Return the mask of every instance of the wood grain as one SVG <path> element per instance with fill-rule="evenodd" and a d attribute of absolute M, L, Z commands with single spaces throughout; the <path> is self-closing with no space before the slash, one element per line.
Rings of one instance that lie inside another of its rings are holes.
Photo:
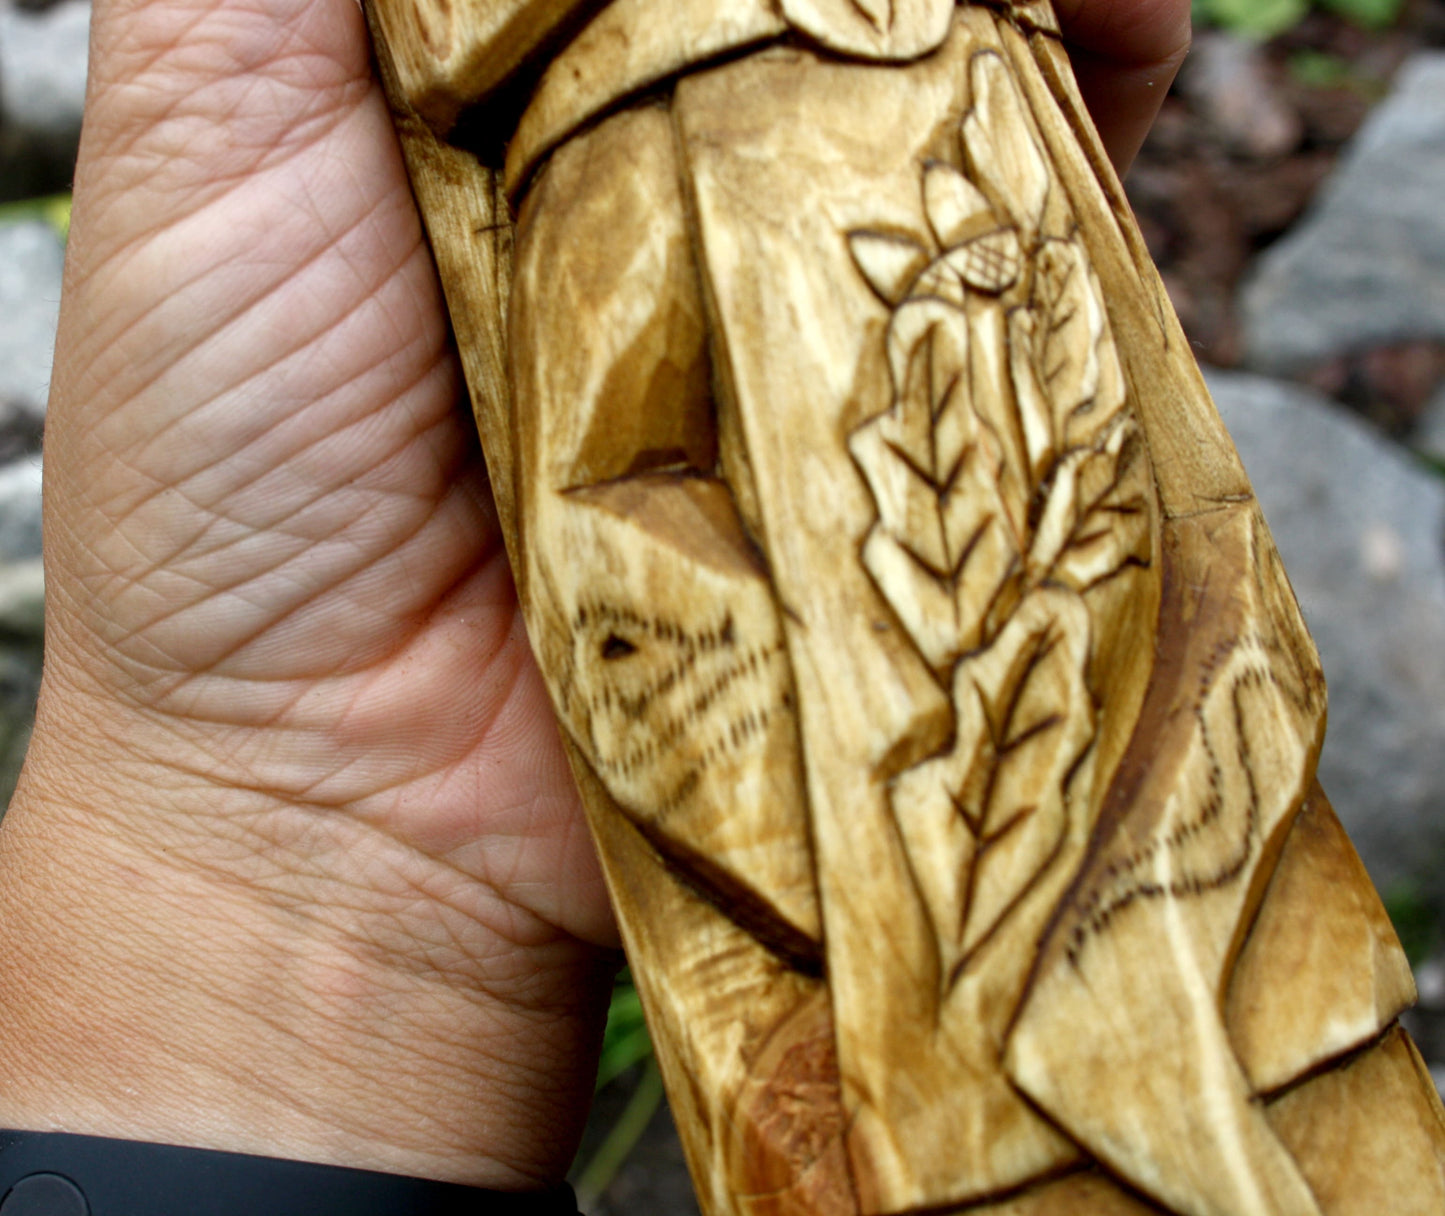
<path fill-rule="evenodd" d="M 1255 1092 L 1271 1092 L 1372 1040 L 1417 1000 L 1414 980 L 1384 908 L 1322 790 L 1316 784 L 1293 825 L 1258 916 L 1249 933 L 1230 978 L 1225 1007 L 1231 1042 Z"/>
<path fill-rule="evenodd" d="M 1415 996 L 1409 970 L 1377 897 L 1314 778 L 1326 707 L 1319 665 L 1267 529 L 1075 88 L 1048 4 L 927 0 L 615 0 L 595 11 L 542 0 L 434 7 L 438 0 L 372 0 L 378 55 L 455 325 L 532 638 L 567 738 L 704 1209 L 715 1216 L 862 1216 L 948 1211 L 1010 1216 L 1301 1216 L 1442 1211 L 1445 1111 L 1396 1019 Z M 437 134 L 508 123 L 506 166 L 487 164 Z"/>
<path fill-rule="evenodd" d="M 488 0 L 484 3 L 463 4 L 450 0 L 375 0 L 368 9 L 378 42 L 385 43 L 393 66 L 396 98 L 444 135 L 464 109 L 482 100 L 510 78 L 534 51 L 566 24 L 596 5 L 596 0 Z"/>

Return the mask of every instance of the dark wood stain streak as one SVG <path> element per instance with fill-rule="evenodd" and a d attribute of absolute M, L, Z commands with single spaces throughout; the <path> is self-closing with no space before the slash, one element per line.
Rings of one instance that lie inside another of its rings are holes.
<path fill-rule="evenodd" d="M 1124 889 L 1110 894 L 1098 889 L 1077 909 L 1082 921 L 1073 930 L 1068 948 L 1069 961 L 1076 966 L 1089 936 L 1105 931 L 1115 917 L 1137 900 L 1195 897 L 1228 886 L 1240 878 L 1261 843 L 1259 829 L 1259 797 L 1244 724 L 1241 693 L 1248 688 L 1272 685 L 1302 709 L 1308 708 L 1308 701 L 1295 698 L 1271 670 L 1249 669 L 1236 678 L 1230 693 L 1238 743 L 1236 756 L 1249 788 L 1243 823 L 1229 840 L 1230 853 L 1210 871 L 1188 873 L 1165 884 L 1132 878 L 1138 871 L 1153 862 L 1160 852 L 1178 853 L 1222 823 L 1225 799 L 1221 787 L 1222 763 L 1203 717 L 1202 705 L 1196 712 L 1209 764 L 1209 794 L 1194 817 L 1174 828 L 1166 837 L 1153 839 L 1126 857 L 1111 863 L 1102 873 L 1107 882 L 1123 882 Z"/>
<path fill-rule="evenodd" d="M 647 841 L 674 879 L 729 919 L 792 970 L 812 978 L 823 978 L 825 965 L 822 943 L 807 935 L 783 918 L 773 906 L 753 889 L 740 882 L 706 855 L 677 840 L 654 823 L 631 817 L 631 822 Z"/>
<path fill-rule="evenodd" d="M 709 684 L 680 712 L 670 714 L 655 726 L 649 738 L 615 757 L 604 757 L 594 745 L 599 769 L 606 773 L 627 776 L 652 762 L 692 732 L 715 700 L 740 680 L 756 671 L 756 665 L 745 661 L 728 668 Z M 759 729 L 763 721 L 757 714 L 769 712 L 767 707 L 755 707 L 753 711 L 743 710 L 738 718 L 731 718 L 716 727 L 718 737 L 729 739 L 734 749 Z M 765 654 L 770 659 L 780 657 L 780 648 L 772 648 Z M 752 721 L 744 725 L 744 721 L 751 713 Z"/>

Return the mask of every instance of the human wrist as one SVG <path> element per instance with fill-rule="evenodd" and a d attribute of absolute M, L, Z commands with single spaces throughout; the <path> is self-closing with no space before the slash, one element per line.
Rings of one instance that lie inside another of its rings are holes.
<path fill-rule="evenodd" d="M 0 971 L 8 990 L 0 1017 L 0 1125 L 68 1130 L 322 1161 L 510 1189 L 551 1183 L 565 1169 L 586 1103 L 610 956 L 547 926 L 475 882 L 350 818 L 287 805 L 261 792 L 214 788 L 204 780 L 154 769 L 149 791 L 141 773 L 79 767 L 41 722 L 30 768 L 0 838 Z"/>

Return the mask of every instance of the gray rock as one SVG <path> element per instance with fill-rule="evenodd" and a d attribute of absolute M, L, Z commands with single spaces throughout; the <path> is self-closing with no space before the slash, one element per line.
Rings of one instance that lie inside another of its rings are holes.
<path fill-rule="evenodd" d="M 43 420 L 55 343 L 64 250 L 58 234 L 42 221 L 32 221 L 0 226 L 0 458 L 33 445 Z"/>
<path fill-rule="evenodd" d="M 33 729 L 43 664 L 44 579 L 42 562 L 37 558 L 0 566 L 0 814 L 9 801 L 19 776 Z"/>
<path fill-rule="evenodd" d="M 1412 444 L 1416 450 L 1429 459 L 1445 466 L 1445 390 L 1441 390 L 1427 406 L 1417 428 Z"/>
<path fill-rule="evenodd" d="M 1329 729 L 1320 768 L 1322 781 L 1382 891 L 1407 882 L 1445 904 L 1445 578 L 1445 484 L 1352 415 L 1311 391 L 1256 376 L 1211 372 L 1208 381 L 1248 469 L 1320 652 L 1329 685 Z"/>
<path fill-rule="evenodd" d="M 44 576 L 40 555 L 40 461 L 31 457 L 0 469 L 0 809 L 10 800 L 28 746 L 40 681 L 44 606 Z"/>
<path fill-rule="evenodd" d="M 1393 94 L 1372 114 L 1306 220 L 1262 257 L 1242 299 L 1248 363 L 1258 369 L 1289 374 L 1343 352 L 1411 340 L 1445 340 L 1445 100 L 1445 52 L 1419 53 L 1401 70 Z"/>
<path fill-rule="evenodd" d="M 1445 962 L 1437 957 L 1427 960 L 1414 968 L 1420 1007 L 1430 1011 L 1438 1011 L 1445 1007 Z"/>
<path fill-rule="evenodd" d="M 1180 87 L 1232 149 L 1260 159 L 1285 155 L 1298 145 L 1304 133 L 1301 117 L 1288 105 L 1272 75 L 1262 42 L 1222 30 L 1203 30 L 1197 34 L 1180 79 Z"/>
<path fill-rule="evenodd" d="M 0 469 L 0 565 L 41 556 L 41 462 L 35 458 L 22 459 Z"/>
<path fill-rule="evenodd" d="M 43 562 L 39 557 L 0 566 L 0 635 L 37 640 L 43 636 L 44 612 L 44 579 Z"/>
<path fill-rule="evenodd" d="M 36 12 L 23 9 L 6 0 L 0 0 L 0 112 L 8 125 L 72 144 L 80 129 L 86 82 L 90 12 L 89 0 L 67 0 Z"/>

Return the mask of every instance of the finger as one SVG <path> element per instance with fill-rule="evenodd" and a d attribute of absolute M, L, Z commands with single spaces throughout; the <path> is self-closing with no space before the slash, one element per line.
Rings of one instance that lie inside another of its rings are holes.
<path fill-rule="evenodd" d="M 286 0 L 104 0 L 95 6 L 91 78 L 76 186 L 76 203 L 60 341 L 68 357 L 58 362 L 57 397 L 88 402 L 90 390 L 69 393 L 68 374 L 91 369 L 112 401 L 129 396 L 179 360 L 189 347 L 268 295 L 297 266 L 305 266 L 375 211 L 387 182 L 396 198 L 406 202 L 405 184 L 369 74 L 364 30 L 352 2 L 333 0 L 312 4 Z"/>
<path fill-rule="evenodd" d="M 92 57 L 80 167 L 94 170 L 101 165 L 125 178 L 123 182 L 88 180 L 80 183 L 118 196 L 125 187 L 143 187 L 148 195 L 185 194 L 185 187 L 214 188 L 286 157 L 296 146 L 319 139 L 329 119 L 355 106 L 372 87 L 364 26 L 355 4 L 337 0 L 309 4 L 293 0 L 97 0 L 92 25 Z"/>
<path fill-rule="evenodd" d="M 1135 158 L 1189 49 L 1191 34 L 1191 0 L 1057 0 L 1056 7 L 1083 96 L 1115 167 L 1123 174 Z"/>
<path fill-rule="evenodd" d="M 96 594 L 72 599 L 66 616 L 92 651 L 100 638 L 134 643 L 158 614 L 120 615 L 138 597 L 120 589 L 150 583 L 199 555 L 190 542 L 229 527 L 246 536 L 205 568 L 277 620 L 316 591 L 316 583 L 262 596 L 255 582 L 282 568 L 293 514 L 305 509 L 325 515 L 325 527 L 307 532 L 306 568 L 328 588 L 409 537 L 432 537 L 418 526 L 448 494 L 463 453 L 453 371 L 439 295 L 383 100 L 370 75 L 364 28 L 352 0 L 101 0 L 96 6 L 93 69 L 47 434 L 47 527 L 76 543 L 52 549 L 52 570 Z M 177 606 L 178 588 L 150 588 L 168 607 L 171 639 L 188 624 L 181 607 L 217 611 L 208 582 L 193 578 L 190 599 Z M 381 529 L 371 506 L 393 489 L 386 476 L 405 479 L 407 508 L 393 508 Z M 451 567 L 433 561 L 438 580 L 460 577 L 476 554 L 453 547 Z M 213 631 L 199 627 L 164 653 L 189 667 L 194 643 Z M 332 568 L 310 557 L 331 542 L 350 555 Z M 227 625 L 259 639 L 236 603 Z M 366 506 L 342 513 L 341 493 L 366 493 Z M 115 645 L 98 648 L 114 675 Z"/>

